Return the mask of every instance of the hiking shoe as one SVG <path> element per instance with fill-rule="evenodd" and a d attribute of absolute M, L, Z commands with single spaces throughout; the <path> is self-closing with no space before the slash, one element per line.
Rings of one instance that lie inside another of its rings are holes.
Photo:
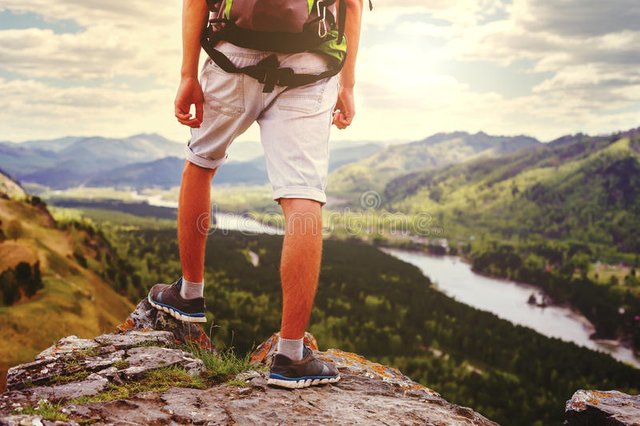
<path fill-rule="evenodd" d="M 182 284 L 182 277 L 174 283 L 170 285 L 166 284 L 157 284 L 152 287 L 148 295 L 148 302 L 155 308 L 167 313 L 171 316 L 181 321 L 190 322 L 206 322 L 204 298 L 185 299 L 181 296 L 180 291 Z"/>
<path fill-rule="evenodd" d="M 315 357 L 311 349 L 305 345 L 303 351 L 303 358 L 299 361 L 295 361 L 281 354 L 276 354 L 271 365 L 270 372 L 267 383 L 270 385 L 293 389 L 310 387 L 311 386 L 337 382 L 341 379 L 338 370 L 332 363 L 321 360 Z"/>

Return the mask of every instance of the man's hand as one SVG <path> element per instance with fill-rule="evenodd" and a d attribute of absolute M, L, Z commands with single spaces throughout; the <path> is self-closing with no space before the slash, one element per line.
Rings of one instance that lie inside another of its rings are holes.
<path fill-rule="evenodd" d="M 197 78 L 193 77 L 186 77 L 181 80 L 175 100 L 175 116 L 181 124 L 194 128 L 199 128 L 203 120 L 203 102 L 204 100 L 202 90 Z M 191 105 L 195 105 L 195 118 L 190 113 Z"/>
<path fill-rule="evenodd" d="M 353 87 L 341 86 L 338 95 L 338 99 L 333 114 L 333 124 L 340 129 L 346 129 L 351 124 L 355 114 L 355 105 L 354 100 Z"/>

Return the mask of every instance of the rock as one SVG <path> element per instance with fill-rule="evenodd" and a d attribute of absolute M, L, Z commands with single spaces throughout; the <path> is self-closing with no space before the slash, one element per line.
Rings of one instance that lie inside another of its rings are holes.
<path fill-rule="evenodd" d="M 144 332 L 133 330 L 123 334 L 107 334 L 96 337 L 94 341 L 103 346 L 107 346 L 111 345 L 118 349 L 126 349 L 138 346 L 151 345 L 170 346 L 176 343 L 174 336 L 170 331 L 150 331 Z"/>
<path fill-rule="evenodd" d="M 59 340 L 58 343 L 46 349 L 36 356 L 36 360 L 51 358 L 66 354 L 83 350 L 92 350 L 100 345 L 96 341 L 88 339 L 81 339 L 76 336 L 69 336 Z"/>
<path fill-rule="evenodd" d="M 566 401 L 565 412 L 565 425 L 600 425 L 623 426 L 640 426 L 640 395 L 628 395 L 615 390 L 608 391 L 590 390 L 584 390 L 580 389 L 574 393 L 570 400 Z"/>
<path fill-rule="evenodd" d="M 210 384 L 203 390 L 202 380 L 193 382 L 193 388 L 142 386 L 149 379 L 148 372 L 167 367 L 177 367 L 197 377 L 205 368 L 204 362 L 178 346 L 176 342 L 194 344 L 188 334 L 198 330 L 150 311 L 142 301 L 118 333 L 97 336 L 94 340 L 66 338 L 42 353 L 39 360 L 10 369 L 9 391 L 0 396 L 0 424 L 56 424 L 45 417 L 20 415 L 23 407 L 36 407 L 45 399 L 69 418 L 64 424 L 88 423 L 107 424 L 250 424 L 263 425 L 300 423 L 314 425 L 334 424 L 401 425 L 412 424 L 493 426 L 497 424 L 469 408 L 449 403 L 436 392 L 411 380 L 396 369 L 372 362 L 359 355 L 335 349 L 317 353 L 321 357 L 333 361 L 339 368 L 342 380 L 335 384 L 296 390 L 289 390 L 270 387 L 266 384 L 267 365 L 271 362 L 279 336 L 275 334 L 257 348 L 251 357 L 255 364 L 255 369 L 237 374 L 234 382 L 240 381 L 241 387 L 228 383 Z M 305 341 L 316 352 L 317 344 L 312 335 L 306 334 Z M 211 344 L 204 334 L 198 334 L 197 341 L 210 348 Z M 159 326 L 161 330 L 147 329 L 149 325 Z"/>
<path fill-rule="evenodd" d="M 110 380 L 94 373 L 87 377 L 87 379 L 62 385 L 36 387 L 31 391 L 30 400 L 37 401 L 44 399 L 51 400 L 67 400 L 84 396 L 92 396 L 104 391 L 108 386 Z"/>
<path fill-rule="evenodd" d="M 210 339 L 199 324 L 195 323 L 189 323 L 176 320 L 167 314 L 152 307 L 146 298 L 137 305 L 135 309 L 123 323 L 117 326 L 116 331 L 119 333 L 127 333 L 133 330 L 144 331 L 160 330 L 172 333 L 177 344 L 192 344 L 206 350 L 213 350 L 213 346 Z"/>
<path fill-rule="evenodd" d="M 191 374 L 196 375 L 204 370 L 204 363 L 190 354 L 178 349 L 174 349 L 158 347 L 140 347 L 127 350 L 127 358 L 125 359 L 130 366 L 122 371 L 122 373 L 126 379 L 133 379 L 139 377 L 148 372 L 157 369 L 165 367 L 182 367 Z"/>
<path fill-rule="evenodd" d="M 277 344 L 279 337 L 279 333 L 275 333 L 256 348 L 252 353 L 250 357 L 252 363 L 259 364 L 270 365 L 273 357 L 277 349 Z M 315 351 L 319 350 L 316 340 L 310 333 L 306 332 L 303 339 L 305 344 Z"/>
<path fill-rule="evenodd" d="M 12 415 L 0 419 L 0 425 L 5 426 L 43 426 L 42 417 L 38 416 L 24 415 Z"/>

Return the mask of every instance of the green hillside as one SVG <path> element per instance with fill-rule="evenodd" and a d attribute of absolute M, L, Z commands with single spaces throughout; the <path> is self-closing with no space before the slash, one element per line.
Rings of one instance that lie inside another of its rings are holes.
<path fill-rule="evenodd" d="M 492 158 L 523 149 L 538 146 L 539 142 L 532 138 L 524 136 L 509 137 L 488 135 L 482 132 L 471 134 L 463 132 L 440 133 L 420 141 L 407 144 L 391 145 L 359 161 L 342 167 L 334 171 L 329 178 L 329 187 L 332 194 L 341 195 L 356 195 L 361 192 L 373 190 L 381 192 L 387 182 L 394 178 L 412 172 L 425 169 L 432 170 L 452 164 L 456 164 L 476 158 Z"/>
<path fill-rule="evenodd" d="M 501 158 L 477 160 L 432 171 L 424 171 L 403 176 L 391 181 L 385 188 L 386 209 L 407 214 L 430 212 L 442 226 L 450 245 L 461 250 L 471 260 L 475 271 L 538 285 L 558 303 L 567 303 L 577 308 L 595 324 L 595 337 L 621 340 L 636 348 L 640 348 L 640 189 L 640 131 L 632 130 L 605 137 L 590 137 L 583 135 L 563 138 L 531 150 L 518 152 Z"/>
<path fill-rule="evenodd" d="M 514 237 L 525 239 L 532 234 L 551 239 L 570 239 L 613 247 L 622 252 L 640 252 L 640 239 L 636 237 L 640 231 L 640 133 L 632 131 L 608 137 L 588 137 L 581 135 L 571 138 L 565 138 L 533 149 L 494 159 L 477 160 L 435 171 L 424 171 L 399 177 L 386 185 L 384 194 L 390 209 L 407 213 L 426 211 L 443 218 L 445 227 L 453 230 L 464 225 L 477 234 L 479 229 L 485 229 L 507 239 Z"/>
<path fill-rule="evenodd" d="M 44 204 L 36 197 L 3 191 L 0 195 L 0 389 L 2 389 L 7 368 L 15 364 L 32 360 L 34 355 L 62 337 L 73 334 L 85 337 L 91 337 L 111 330 L 128 315 L 133 306 L 126 298 L 120 295 L 101 277 L 104 264 L 109 264 L 111 248 L 101 234 L 76 222 L 56 222 Z M 0 188 L 15 187 L 5 175 L 0 174 Z"/>

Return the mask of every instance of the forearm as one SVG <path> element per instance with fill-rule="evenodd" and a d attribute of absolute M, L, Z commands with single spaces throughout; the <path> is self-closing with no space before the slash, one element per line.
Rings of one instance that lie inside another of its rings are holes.
<path fill-rule="evenodd" d="M 209 13 L 205 0 L 183 0 L 182 23 L 182 37 L 183 51 L 181 73 L 182 78 L 197 77 L 199 65 L 200 48 L 200 37 Z"/>
<path fill-rule="evenodd" d="M 361 21 L 363 6 L 363 0 L 338 0 L 341 1 L 346 1 L 347 7 L 347 15 L 345 29 L 345 33 L 347 40 L 347 57 L 340 76 L 340 82 L 343 87 L 353 87 L 355 84 L 355 68 L 360 38 Z"/>

